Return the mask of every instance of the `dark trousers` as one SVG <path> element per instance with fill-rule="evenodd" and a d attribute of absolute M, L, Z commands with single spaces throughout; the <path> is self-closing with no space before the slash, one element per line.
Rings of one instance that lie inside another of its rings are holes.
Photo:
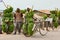
<path fill-rule="evenodd" d="M 2 25 L 0 25 L 0 34 L 2 34 Z"/>
<path fill-rule="evenodd" d="M 21 32 L 22 24 L 24 23 L 20 22 L 16 22 L 15 33 L 15 35 L 18 30 L 19 34 Z"/>
<path fill-rule="evenodd" d="M 53 23 L 50 23 L 50 21 L 45 21 L 44 24 L 44 28 L 45 26 L 48 30 L 48 27 L 51 27 L 53 30 Z"/>

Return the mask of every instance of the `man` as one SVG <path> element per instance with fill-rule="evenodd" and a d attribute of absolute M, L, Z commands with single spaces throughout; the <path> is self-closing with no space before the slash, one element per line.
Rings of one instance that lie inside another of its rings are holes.
<path fill-rule="evenodd" d="M 27 17 L 30 11 L 30 8 L 27 8 L 24 18 L 24 22 L 26 23 L 26 31 L 28 30 L 28 21 L 27 18 L 29 17 Z M 27 32 L 24 33 L 26 34 Z"/>
<path fill-rule="evenodd" d="M 30 8 L 27 8 L 26 13 L 25 13 L 25 30 L 23 29 L 24 30 L 24 35 L 29 36 L 32 35 L 32 27 L 33 27 L 33 16 L 30 16 L 33 15 L 33 13 L 31 13 L 33 11 Z M 30 15 L 30 14 L 32 14 Z M 30 26 L 30 25 L 32 25 Z"/>
<path fill-rule="evenodd" d="M 30 11 L 30 8 L 27 8 L 24 19 L 24 21 L 28 26 L 27 20 L 28 19 L 26 19 Z"/>
<path fill-rule="evenodd" d="M 51 27 L 53 30 L 52 22 L 53 20 L 50 16 L 50 14 L 47 14 L 47 17 L 45 21 L 46 28 L 47 32 L 48 30 L 49 32 L 48 27 Z"/>
<path fill-rule="evenodd" d="M 23 20 L 23 14 L 21 13 L 19 8 L 18 7 L 15 14 L 14 14 L 16 25 L 15 29 L 15 33 L 14 33 L 15 35 L 18 30 L 19 33 L 20 34 L 22 26 Z"/>

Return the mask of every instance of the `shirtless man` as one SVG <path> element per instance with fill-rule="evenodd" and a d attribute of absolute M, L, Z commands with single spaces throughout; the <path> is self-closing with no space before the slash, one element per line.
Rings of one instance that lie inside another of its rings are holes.
<path fill-rule="evenodd" d="M 20 34 L 22 26 L 23 20 L 23 14 L 21 13 L 19 8 L 18 7 L 15 14 L 14 14 L 16 25 L 15 29 L 15 33 L 14 33 L 15 35 L 18 30 L 19 33 Z"/>

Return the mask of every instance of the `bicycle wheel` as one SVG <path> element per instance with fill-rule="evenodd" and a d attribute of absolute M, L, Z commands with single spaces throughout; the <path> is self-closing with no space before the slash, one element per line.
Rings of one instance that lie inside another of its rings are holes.
<path fill-rule="evenodd" d="M 46 29 L 43 29 L 39 28 L 39 33 L 43 36 L 45 36 L 47 33 Z"/>
<path fill-rule="evenodd" d="M 45 36 L 46 35 L 48 31 L 46 29 L 43 25 L 45 25 L 41 22 L 40 21 L 39 33 L 43 36 Z"/>

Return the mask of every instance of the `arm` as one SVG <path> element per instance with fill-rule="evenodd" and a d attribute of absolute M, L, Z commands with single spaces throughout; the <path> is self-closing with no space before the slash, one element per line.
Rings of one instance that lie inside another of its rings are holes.
<path fill-rule="evenodd" d="M 14 14 L 14 19 L 16 19 L 16 14 Z"/>
<path fill-rule="evenodd" d="M 16 20 L 15 21 L 16 18 L 16 14 L 12 15 L 14 16 L 14 23 Z"/>
<path fill-rule="evenodd" d="M 23 17 L 23 13 L 21 13 L 21 17 Z"/>

